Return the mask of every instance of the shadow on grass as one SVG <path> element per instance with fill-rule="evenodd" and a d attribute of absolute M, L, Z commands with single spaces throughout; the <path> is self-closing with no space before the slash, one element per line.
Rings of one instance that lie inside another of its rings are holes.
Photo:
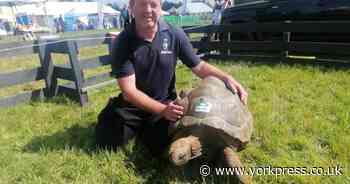
<path fill-rule="evenodd" d="M 133 145 L 131 149 L 124 149 L 124 152 L 127 158 L 126 163 L 131 165 L 132 163 L 138 176 L 139 174 L 143 179 L 142 183 L 148 184 L 161 183 L 169 183 L 172 181 L 176 181 L 182 183 L 187 183 L 181 172 L 181 169 L 174 167 L 165 156 L 160 158 L 161 157 L 153 157 L 146 147 L 136 138 Z"/>
<path fill-rule="evenodd" d="M 32 153 L 35 152 L 49 151 L 66 150 L 81 150 L 89 155 L 93 154 L 108 151 L 112 151 L 110 150 L 97 149 L 96 145 L 94 131 L 95 126 L 95 122 L 88 123 L 83 123 L 90 126 L 83 126 L 76 124 L 70 127 L 56 132 L 50 135 L 41 136 L 37 136 L 32 139 L 28 144 L 24 146 L 23 151 Z M 153 158 L 146 148 L 142 145 L 136 142 L 130 149 L 124 148 L 122 149 L 128 159 L 125 162 L 125 164 L 129 164 L 131 168 L 134 167 L 137 174 L 144 179 L 143 183 L 147 183 L 151 184 L 156 183 L 168 183 L 174 180 L 181 181 L 180 175 L 177 169 L 171 166 L 171 164 L 165 159 L 161 159 Z"/>
<path fill-rule="evenodd" d="M 76 101 L 77 98 L 72 97 L 62 94 L 58 94 L 57 96 L 45 98 L 45 97 L 43 98 L 40 96 L 41 94 L 40 90 L 36 90 L 38 91 L 33 91 L 30 102 L 28 103 L 31 104 L 33 106 L 39 106 L 43 104 L 43 103 L 48 104 L 58 105 L 69 106 L 73 107 L 74 106 L 78 106 L 80 105 L 78 101 Z"/>
<path fill-rule="evenodd" d="M 34 137 L 23 149 L 23 151 L 30 152 L 39 152 L 43 150 L 56 150 L 73 149 L 82 150 L 87 153 L 90 154 L 96 151 L 96 148 L 94 138 L 94 123 L 86 123 L 90 125 L 88 127 L 84 127 L 80 125 L 76 124 L 68 128 L 66 128 L 51 135 L 39 136 Z"/>

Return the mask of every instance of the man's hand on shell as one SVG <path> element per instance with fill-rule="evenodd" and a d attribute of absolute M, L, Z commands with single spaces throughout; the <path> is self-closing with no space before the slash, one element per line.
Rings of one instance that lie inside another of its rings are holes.
<path fill-rule="evenodd" d="M 246 90 L 242 87 L 242 85 L 238 83 L 238 82 L 233 79 L 227 79 L 225 82 L 225 83 L 227 87 L 228 88 L 233 92 L 238 94 L 240 98 L 240 99 L 244 105 L 247 105 L 248 98 L 248 94 Z"/>
<path fill-rule="evenodd" d="M 161 113 L 161 114 L 164 118 L 173 122 L 175 122 L 181 118 L 184 114 L 184 107 L 177 105 L 173 102 L 169 102 L 166 107 Z"/>

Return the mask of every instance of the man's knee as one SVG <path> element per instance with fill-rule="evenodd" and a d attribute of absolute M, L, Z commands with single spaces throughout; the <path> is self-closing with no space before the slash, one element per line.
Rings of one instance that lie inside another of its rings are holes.
<path fill-rule="evenodd" d="M 97 124 L 95 128 L 95 135 L 97 147 L 105 149 L 114 150 L 123 145 L 127 143 L 129 139 L 130 139 L 134 136 L 134 132 L 132 128 L 128 127 L 125 124 L 123 119 L 116 113 L 115 112 L 115 108 L 117 108 L 116 101 L 116 99 L 112 98 L 114 99 L 110 99 L 108 103 L 104 109 L 100 112 L 98 116 L 98 120 Z"/>
<path fill-rule="evenodd" d="M 162 119 L 155 124 L 151 126 L 145 126 L 140 136 L 141 141 L 144 143 L 151 153 L 152 155 L 156 157 L 160 157 L 166 150 L 169 145 L 171 139 L 168 135 L 168 130 L 169 122 L 166 120 Z"/>

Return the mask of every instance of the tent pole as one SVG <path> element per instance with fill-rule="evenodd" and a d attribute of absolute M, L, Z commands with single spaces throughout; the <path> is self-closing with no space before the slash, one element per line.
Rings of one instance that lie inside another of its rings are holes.
<path fill-rule="evenodd" d="M 52 31 L 52 29 L 49 24 L 49 21 L 47 13 L 47 6 L 46 8 L 47 2 L 49 0 L 45 0 L 43 3 L 44 17 L 45 15 L 46 27 L 47 25 L 50 30 L 51 33 Z"/>
<path fill-rule="evenodd" d="M 15 29 L 17 26 L 16 15 L 14 9 L 14 4 L 10 3 L 9 4 L 10 8 L 11 6 L 11 11 L 14 23 Z"/>
<path fill-rule="evenodd" d="M 104 19 L 102 10 L 103 8 L 103 4 L 104 6 L 103 0 L 99 0 L 97 1 L 98 5 L 98 24 L 97 28 L 99 29 L 103 29 L 104 28 L 103 25 L 103 19 Z"/>

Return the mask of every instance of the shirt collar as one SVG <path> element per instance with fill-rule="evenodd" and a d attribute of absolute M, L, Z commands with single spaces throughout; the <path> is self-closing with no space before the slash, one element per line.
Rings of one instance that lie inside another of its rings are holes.
<path fill-rule="evenodd" d="M 169 26 L 161 17 L 158 22 L 158 27 L 159 31 L 164 31 L 169 30 Z"/>
<path fill-rule="evenodd" d="M 137 39 L 136 27 L 134 18 L 133 18 L 130 24 L 127 26 L 126 30 L 130 35 L 131 33 L 132 37 L 136 37 Z M 169 25 L 168 25 L 161 17 L 158 22 L 158 28 L 157 35 L 160 32 L 166 31 L 170 29 Z"/>

